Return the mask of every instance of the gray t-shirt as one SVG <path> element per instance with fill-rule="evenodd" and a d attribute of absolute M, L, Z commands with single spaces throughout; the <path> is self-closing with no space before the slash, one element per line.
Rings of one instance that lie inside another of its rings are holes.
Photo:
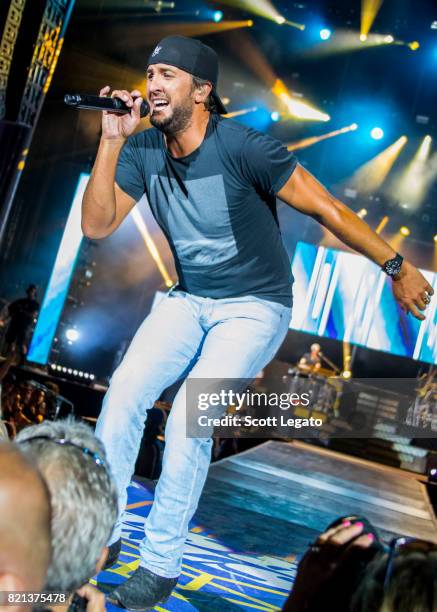
<path fill-rule="evenodd" d="M 174 158 L 167 149 L 163 135 L 158 129 L 151 128 L 130 137 L 121 152 L 116 173 L 116 182 L 123 191 L 138 201 L 146 193 L 153 215 L 166 236 L 175 259 L 180 288 L 194 295 L 213 298 L 227 298 L 251 295 L 290 306 L 292 299 L 291 289 L 293 280 L 289 259 L 282 242 L 277 218 L 275 194 L 281 189 L 296 167 L 296 158 L 279 141 L 235 121 L 211 114 L 204 140 L 198 148 L 186 157 Z"/>

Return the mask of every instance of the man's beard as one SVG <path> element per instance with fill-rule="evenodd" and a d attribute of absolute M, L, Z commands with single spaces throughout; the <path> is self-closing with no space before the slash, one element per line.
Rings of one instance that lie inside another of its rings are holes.
<path fill-rule="evenodd" d="M 188 128 L 191 122 L 192 114 L 193 113 L 191 103 L 189 101 L 184 105 L 180 105 L 174 108 L 172 114 L 169 116 L 161 119 L 153 114 L 150 117 L 150 122 L 153 126 L 167 135 L 173 135 L 182 132 Z"/>

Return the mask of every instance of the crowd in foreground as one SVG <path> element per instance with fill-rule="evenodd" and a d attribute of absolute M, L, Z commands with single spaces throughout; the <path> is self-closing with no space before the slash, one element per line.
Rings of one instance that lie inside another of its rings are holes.
<path fill-rule="evenodd" d="M 0 442 L 0 551 L 0 591 L 62 592 L 66 594 L 65 603 L 54 608 L 60 612 L 80 606 L 90 612 L 102 612 L 105 608 L 105 596 L 88 581 L 109 565 L 107 544 L 117 516 L 117 494 L 102 445 L 88 425 L 69 419 L 31 425 L 18 432 L 14 442 L 5 441 Z M 334 610 L 338 612 L 425 612 L 437 610 L 437 545 L 427 542 L 402 538 L 393 541 L 388 550 L 381 542 L 377 532 L 367 520 L 357 516 L 341 517 L 328 527 L 309 548 L 301 560 L 291 593 L 283 609 L 287 612 Z M 23 612 L 32 608 L 30 603 L 18 602 L 8 607 Z"/>

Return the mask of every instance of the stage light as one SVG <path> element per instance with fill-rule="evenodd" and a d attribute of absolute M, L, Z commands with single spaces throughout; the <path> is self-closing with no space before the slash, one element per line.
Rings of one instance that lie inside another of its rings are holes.
<path fill-rule="evenodd" d="M 406 237 L 410 235 L 411 232 L 410 231 L 408 227 L 404 226 L 402 226 L 399 231 L 400 231 L 401 234 Z"/>
<path fill-rule="evenodd" d="M 383 0 L 361 0 L 361 25 L 360 30 L 361 36 L 367 36 L 371 29 L 374 21 L 377 15 L 382 4 Z"/>
<path fill-rule="evenodd" d="M 248 20 L 247 23 L 248 27 L 252 27 L 254 24 L 253 20 Z"/>
<path fill-rule="evenodd" d="M 435 234 L 433 238 L 434 242 L 437 242 L 437 234 L 436 235 Z"/>
<path fill-rule="evenodd" d="M 319 34 L 321 39 L 324 40 L 328 40 L 331 36 L 331 30 L 327 28 L 322 28 L 324 29 L 321 29 Z"/>
<path fill-rule="evenodd" d="M 415 210 L 423 201 L 431 185 L 435 179 L 437 174 L 437 158 L 435 154 L 429 160 L 432 138 L 427 134 L 423 139 L 413 158 L 406 168 L 402 175 L 393 188 L 394 193 L 399 202 L 408 203 L 410 209 Z"/>
<path fill-rule="evenodd" d="M 57 368 L 56 364 L 52 363 L 51 366 L 52 369 L 56 370 Z"/>
<path fill-rule="evenodd" d="M 382 139 L 384 135 L 384 134 L 383 130 L 379 127 L 375 127 L 371 130 L 370 134 L 373 139 L 378 140 Z"/>
<path fill-rule="evenodd" d="M 389 44 L 394 42 L 394 37 L 391 35 L 386 35 L 383 40 L 384 42 Z"/>
<path fill-rule="evenodd" d="M 90 374 L 89 378 L 91 379 L 89 380 L 94 380 L 95 379 L 95 375 L 94 374 Z"/>
<path fill-rule="evenodd" d="M 384 216 L 381 220 L 377 227 L 375 231 L 376 234 L 381 234 L 381 233 L 386 226 L 389 220 L 389 218 L 388 216 Z"/>
<path fill-rule="evenodd" d="M 218 10 L 214 12 L 213 17 L 214 22 L 218 23 L 219 22 L 223 19 L 223 12 L 219 10 Z"/>
<path fill-rule="evenodd" d="M 254 106 L 249 108 L 237 110 L 238 111 L 233 111 L 224 115 L 223 116 L 227 118 L 232 118 L 238 116 L 244 115 L 258 110 L 258 107 Z"/>
<path fill-rule="evenodd" d="M 420 46 L 419 42 L 418 41 L 414 41 L 408 44 L 409 48 L 413 51 L 416 51 Z"/>
<path fill-rule="evenodd" d="M 309 137 L 293 143 L 288 144 L 287 147 L 289 151 L 305 148 L 324 140 L 330 138 L 334 137 L 338 135 L 346 133 L 350 131 L 355 131 L 359 126 L 355 123 L 351 125 L 319 136 Z"/>
<path fill-rule="evenodd" d="M 352 372 L 349 370 L 344 370 L 342 373 L 342 377 L 345 379 L 350 379 L 352 375 Z"/>
<path fill-rule="evenodd" d="M 276 122 L 278 121 L 280 117 L 279 112 L 275 111 L 274 110 L 271 114 L 271 117 L 272 121 Z"/>
<path fill-rule="evenodd" d="M 401 136 L 400 138 L 372 159 L 359 168 L 347 182 L 347 186 L 355 189 L 361 193 L 373 193 L 381 187 L 407 141 L 407 136 Z"/>
<path fill-rule="evenodd" d="M 366 216 L 368 211 L 364 208 L 362 208 L 357 214 L 358 217 L 362 219 Z"/>
<path fill-rule="evenodd" d="M 279 25 L 287 25 L 301 30 L 305 30 L 305 25 L 290 21 L 280 14 L 270 0 L 222 0 L 219 4 L 226 4 L 235 9 L 239 9 L 245 12 L 249 12 L 263 18 L 275 22 Z"/>
<path fill-rule="evenodd" d="M 299 119 L 321 121 L 325 122 L 330 120 L 330 116 L 314 108 L 308 104 L 292 97 L 284 83 L 279 79 L 276 80 L 272 88 L 272 93 L 276 95 L 286 106 L 290 115 Z"/>
<path fill-rule="evenodd" d="M 134 222 L 137 227 L 146 246 L 152 258 L 155 262 L 167 287 L 170 287 L 174 284 L 169 274 L 157 248 L 155 242 L 154 242 L 146 225 L 145 221 L 137 207 L 134 207 L 130 213 Z"/>
<path fill-rule="evenodd" d="M 77 329 L 73 328 L 69 328 L 68 330 L 67 328 L 65 335 L 68 341 L 69 340 L 70 342 L 74 342 L 78 340 L 80 335 Z"/>
<path fill-rule="evenodd" d="M 363 34 L 362 35 L 361 33 L 359 38 L 361 42 L 365 42 L 367 39 L 367 35 Z"/>

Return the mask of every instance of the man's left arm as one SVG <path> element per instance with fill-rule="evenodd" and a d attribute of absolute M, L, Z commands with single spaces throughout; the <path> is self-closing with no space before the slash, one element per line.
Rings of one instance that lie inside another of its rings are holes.
<path fill-rule="evenodd" d="M 390 246 L 347 206 L 332 196 L 311 174 L 298 164 L 289 179 L 276 195 L 282 200 L 297 210 L 312 217 L 325 227 L 344 243 L 382 267 L 386 261 L 395 257 L 396 253 Z M 400 272 L 393 280 L 392 286 L 394 295 L 405 312 L 411 312 L 418 320 L 424 320 L 425 316 L 420 311 L 425 310 L 429 298 L 434 292 L 431 286 L 418 269 L 404 259 Z"/>

